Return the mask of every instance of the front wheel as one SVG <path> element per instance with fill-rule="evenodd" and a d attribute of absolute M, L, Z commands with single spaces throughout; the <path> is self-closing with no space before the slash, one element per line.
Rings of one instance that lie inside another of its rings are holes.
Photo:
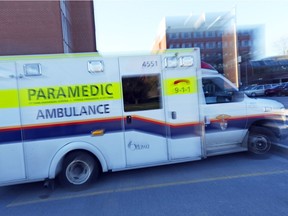
<path fill-rule="evenodd" d="M 260 127 L 256 127 L 258 128 L 253 128 L 250 132 L 248 142 L 248 147 L 249 151 L 254 153 L 257 154 L 262 154 L 266 153 L 270 150 L 272 142 L 273 137 L 274 137 L 273 133 L 268 130 L 268 129 Z"/>
<path fill-rule="evenodd" d="M 71 152 L 71 153 L 67 155 L 64 159 L 63 165 L 60 174 L 59 178 L 62 185 L 67 186 L 75 186 L 73 187 L 87 185 L 98 175 L 99 171 L 98 165 L 94 158 L 89 154 L 85 152 Z"/>

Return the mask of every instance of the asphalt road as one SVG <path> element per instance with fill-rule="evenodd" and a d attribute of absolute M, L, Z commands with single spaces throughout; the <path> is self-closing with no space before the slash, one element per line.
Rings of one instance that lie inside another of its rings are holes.
<path fill-rule="evenodd" d="M 201 161 L 150 168 L 103 174 L 97 183 L 86 189 L 78 190 L 69 190 L 56 187 L 54 191 L 42 188 L 42 183 L 37 183 L 5 187 L 0 188 L 0 215 L 27 216 L 63 215 L 128 216 L 149 215 L 162 216 L 219 216 L 231 215 L 236 216 L 253 216 L 257 215 L 266 216 L 288 215 L 288 157 L 272 150 L 269 154 L 258 156 L 246 152 L 212 157 Z"/>
<path fill-rule="evenodd" d="M 201 161 L 150 168 L 103 174 L 98 182 L 89 187 L 75 190 L 62 188 L 56 185 L 54 190 L 43 188 L 43 182 L 4 187 L 0 187 L 0 216 L 46 216 L 70 215 L 117 216 L 139 216 L 143 215 L 168 216 L 224 216 L 228 215 L 239 216 L 253 216 L 257 215 L 266 216 L 288 216 L 288 153 L 281 151 L 274 146 L 271 152 L 265 155 L 254 155 L 247 152 L 213 157 Z M 272 98 L 281 101 L 288 108 L 288 98 Z M 288 144 L 287 139 L 284 144 Z"/>

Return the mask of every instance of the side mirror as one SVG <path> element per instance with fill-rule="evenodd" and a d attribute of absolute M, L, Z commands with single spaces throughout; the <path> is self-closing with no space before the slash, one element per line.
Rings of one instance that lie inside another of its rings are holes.
<path fill-rule="evenodd" d="M 233 91 L 232 101 L 235 102 L 240 102 L 244 100 L 244 92 L 242 91 L 235 91 L 234 93 Z"/>

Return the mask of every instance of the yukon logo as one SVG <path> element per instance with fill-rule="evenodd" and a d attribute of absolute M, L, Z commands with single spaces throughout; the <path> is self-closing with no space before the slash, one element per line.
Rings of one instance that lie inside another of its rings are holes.
<path fill-rule="evenodd" d="M 133 151 L 140 150 L 146 150 L 150 148 L 150 145 L 148 144 L 141 144 L 133 143 L 131 140 L 128 145 L 128 148 Z"/>
<path fill-rule="evenodd" d="M 227 129 L 228 125 L 228 122 L 227 121 L 231 116 L 224 114 L 222 114 L 218 116 L 215 118 L 221 122 L 219 122 L 221 130 L 223 130 L 223 131 Z"/>

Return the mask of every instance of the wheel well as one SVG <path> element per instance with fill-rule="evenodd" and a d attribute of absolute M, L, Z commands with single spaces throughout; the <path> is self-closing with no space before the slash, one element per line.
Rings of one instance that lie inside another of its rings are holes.
<path fill-rule="evenodd" d="M 249 132 L 257 130 L 261 131 L 261 129 L 265 128 L 265 129 L 270 131 L 270 133 L 272 133 L 274 137 L 273 136 L 273 140 L 279 137 L 279 130 L 275 121 L 271 120 L 267 120 L 269 119 L 265 120 L 261 120 L 257 121 L 250 125 L 249 130 Z"/>

